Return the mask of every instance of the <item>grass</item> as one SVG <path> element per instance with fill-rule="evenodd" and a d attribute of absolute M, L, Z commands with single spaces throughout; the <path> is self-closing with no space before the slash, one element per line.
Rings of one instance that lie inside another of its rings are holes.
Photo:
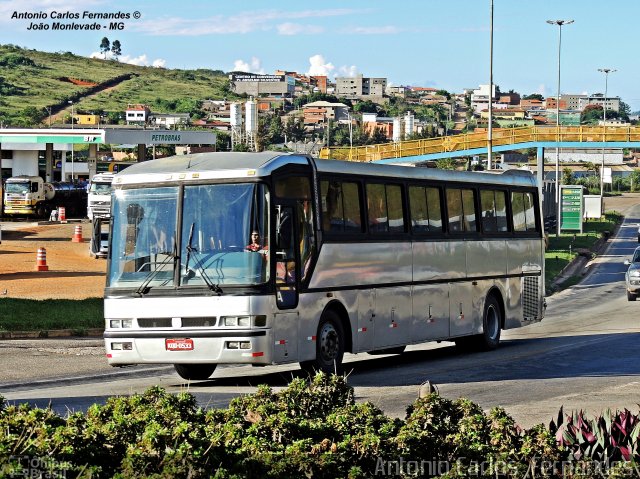
<path fill-rule="evenodd" d="M 583 225 L 583 233 L 563 233 L 558 237 L 550 236 L 549 241 L 549 245 L 545 254 L 545 267 L 546 271 L 545 282 L 546 291 L 553 291 L 551 285 L 556 278 L 565 267 L 578 256 L 581 250 L 591 250 L 595 244 L 606 232 L 613 233 L 614 228 L 622 221 L 622 215 L 616 212 L 606 212 L 604 220 L 592 220 L 586 221 Z M 565 282 L 563 287 L 569 286 L 569 282 Z M 574 278 L 571 284 L 575 284 L 577 282 Z"/>
<path fill-rule="evenodd" d="M 153 105 L 158 100 L 179 102 L 237 97 L 224 89 L 228 79 L 224 72 L 217 70 L 179 70 L 138 66 L 111 60 L 92 59 L 67 52 L 52 53 L 22 48 L 12 45 L 0 45 L 0 115 L 6 123 L 21 116 L 26 107 L 35 107 L 44 115 L 41 119 L 46 122 L 46 108 L 53 105 L 66 106 L 69 99 L 75 99 L 75 112 L 107 111 L 124 112 L 128 103 L 141 103 Z M 124 81 L 114 88 L 101 92 L 94 96 L 86 96 L 90 87 L 77 85 L 66 80 L 70 78 L 85 80 L 100 84 L 127 74 L 133 75 L 131 79 Z M 7 58 L 19 59 L 17 64 L 9 64 Z"/>
<path fill-rule="evenodd" d="M 103 309 L 103 298 L 93 298 L 82 300 L 32 300 L 12 298 L 1 298 L 0 303 L 0 331 L 34 331 L 68 329 L 80 332 L 90 328 L 104 328 Z"/>

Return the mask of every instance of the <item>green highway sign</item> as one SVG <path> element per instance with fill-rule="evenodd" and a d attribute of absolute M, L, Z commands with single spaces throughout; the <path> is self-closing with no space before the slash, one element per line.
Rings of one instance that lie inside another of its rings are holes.
<path fill-rule="evenodd" d="M 582 234 L 583 204 L 583 187 L 578 185 L 561 185 L 561 209 L 560 207 L 561 217 L 560 229 L 565 230 L 578 231 Z"/>

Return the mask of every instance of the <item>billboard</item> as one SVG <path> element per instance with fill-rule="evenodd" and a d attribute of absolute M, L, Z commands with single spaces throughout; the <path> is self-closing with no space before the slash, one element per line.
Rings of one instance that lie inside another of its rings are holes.
<path fill-rule="evenodd" d="M 287 81 L 287 75 L 271 75 L 249 74 L 243 73 L 241 74 L 231 74 L 229 79 L 233 82 L 257 82 L 268 83 L 283 82 Z"/>

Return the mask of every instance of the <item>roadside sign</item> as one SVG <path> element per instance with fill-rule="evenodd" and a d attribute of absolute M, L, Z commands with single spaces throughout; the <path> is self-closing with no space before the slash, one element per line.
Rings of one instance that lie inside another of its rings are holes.
<path fill-rule="evenodd" d="M 578 231 L 582 234 L 583 202 L 583 187 L 579 185 L 561 185 L 561 230 L 565 230 Z"/>

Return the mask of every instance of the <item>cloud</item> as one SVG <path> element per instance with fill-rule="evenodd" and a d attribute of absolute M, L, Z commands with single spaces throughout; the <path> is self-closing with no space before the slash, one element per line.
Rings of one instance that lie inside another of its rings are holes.
<path fill-rule="evenodd" d="M 162 59 L 156 59 L 152 61 L 149 60 L 146 54 L 143 54 L 136 57 L 133 57 L 129 55 L 121 55 L 118 59 L 121 63 L 125 63 L 140 66 L 151 66 L 155 67 L 164 68 L 166 64 L 166 60 Z M 89 58 L 95 58 L 104 59 L 104 54 L 101 52 L 92 52 L 89 56 Z M 107 59 L 110 60 L 116 59 L 111 53 L 107 54 Z"/>
<path fill-rule="evenodd" d="M 307 75 L 330 76 L 335 69 L 334 65 L 326 62 L 324 57 L 320 54 L 316 54 L 309 58 L 310 66 Z"/>
<path fill-rule="evenodd" d="M 365 35 L 380 35 L 397 34 L 406 30 L 395 26 L 382 26 L 380 27 L 356 27 L 352 28 L 345 32 L 345 33 Z"/>
<path fill-rule="evenodd" d="M 192 36 L 209 35 L 244 34 L 259 31 L 266 31 L 275 30 L 282 35 L 292 35 L 301 33 L 310 34 L 318 34 L 324 31 L 323 27 L 286 22 L 289 20 L 297 20 L 307 18 L 318 18 L 361 14 L 364 10 L 348 9 L 339 9 L 309 10 L 296 12 L 281 10 L 275 10 L 244 12 L 229 16 L 221 15 L 216 15 L 205 18 L 161 17 L 150 19 L 143 19 L 131 25 L 131 29 L 150 35 L 175 36 Z"/>
<path fill-rule="evenodd" d="M 546 88 L 545 84 L 540 84 L 535 92 L 540 94 L 544 97 L 546 97 L 546 93 L 545 92 Z"/>
<path fill-rule="evenodd" d="M 238 71 L 251 73 L 264 74 L 264 70 L 261 66 L 261 60 L 256 57 L 252 57 L 250 63 L 248 63 L 240 59 L 236 60 L 232 69 L 232 71 Z"/>
<path fill-rule="evenodd" d="M 341 66 L 338 71 L 341 75 L 345 77 L 353 77 L 357 75 L 358 73 L 358 68 L 354 65 L 350 65 L 352 66 Z"/>
<path fill-rule="evenodd" d="M 278 34 L 282 35 L 313 34 L 319 34 L 324 33 L 324 28 L 320 26 L 312 25 L 306 25 L 291 23 L 284 23 L 276 26 Z"/>

